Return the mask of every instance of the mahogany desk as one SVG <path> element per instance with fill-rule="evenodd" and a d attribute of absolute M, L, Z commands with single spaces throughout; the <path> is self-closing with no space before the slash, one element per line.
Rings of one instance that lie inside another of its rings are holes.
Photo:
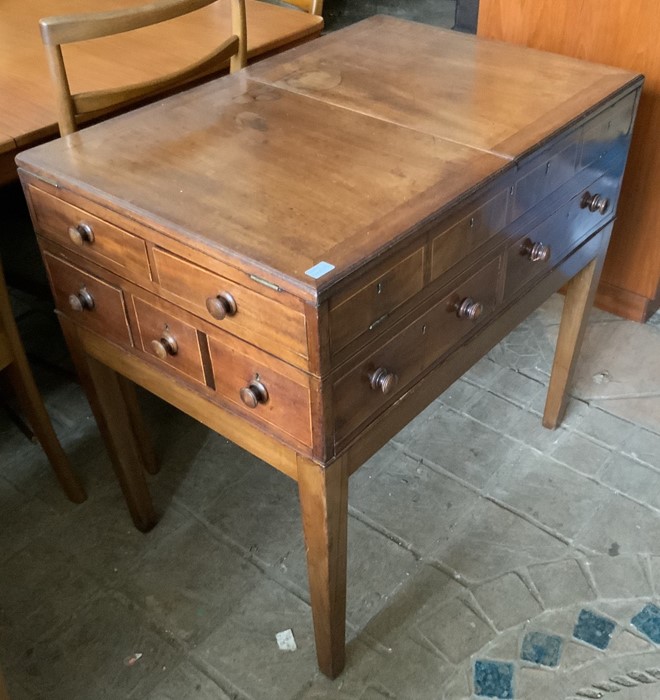
<path fill-rule="evenodd" d="M 139 4 L 143 0 L 96 0 L 91 7 L 89 0 L 6 0 L 2 5 L 2 19 L 0 23 L 0 185 L 16 180 L 15 156 L 17 152 L 58 134 L 55 100 L 38 24 L 40 18 L 51 15 L 110 9 Z M 146 80 L 181 67 L 204 55 L 216 46 L 216 37 L 231 34 L 229 4 L 221 3 L 176 20 L 124 36 L 118 36 L 65 48 L 69 53 L 73 88 L 77 91 L 97 89 Z M 247 0 L 248 60 L 318 36 L 323 28 L 322 17 L 256 0 Z"/>
<path fill-rule="evenodd" d="M 239 72 L 21 154 L 17 161 L 63 326 L 137 526 L 146 530 L 156 522 L 140 464 L 150 462 L 129 380 L 147 388 L 298 481 L 319 667 L 333 678 L 344 665 L 348 476 L 562 284 L 568 289 L 544 418 L 548 428 L 558 423 L 610 233 L 642 79 L 635 74 L 389 18 L 375 17 Z"/>

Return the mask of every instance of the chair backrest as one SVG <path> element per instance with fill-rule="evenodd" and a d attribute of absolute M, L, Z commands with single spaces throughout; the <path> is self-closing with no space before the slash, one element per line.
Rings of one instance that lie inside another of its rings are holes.
<path fill-rule="evenodd" d="M 79 120 L 84 114 L 91 118 L 170 90 L 218 71 L 229 61 L 231 73 L 245 66 L 247 38 L 245 0 L 231 0 L 232 24 L 232 35 L 226 38 L 219 47 L 196 62 L 182 69 L 154 79 L 124 87 L 72 94 L 61 48 L 65 44 L 90 40 L 135 30 L 179 17 L 212 4 L 218 0 L 160 0 L 151 4 L 112 11 L 47 17 L 40 20 L 41 35 L 46 51 L 50 71 L 57 95 L 58 121 L 61 134 L 66 135 L 77 130 Z"/>
<path fill-rule="evenodd" d="M 281 3 L 295 6 L 311 14 L 322 16 L 323 0 L 281 0 Z"/>

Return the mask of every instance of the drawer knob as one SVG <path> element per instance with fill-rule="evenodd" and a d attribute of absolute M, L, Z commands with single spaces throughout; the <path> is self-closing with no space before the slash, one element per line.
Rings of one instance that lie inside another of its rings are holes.
<path fill-rule="evenodd" d="M 224 292 L 216 296 L 207 298 L 206 301 L 206 307 L 211 316 L 218 320 L 222 320 L 227 316 L 233 316 L 237 311 L 237 305 L 232 295 L 226 292 Z"/>
<path fill-rule="evenodd" d="M 251 381 L 249 385 L 240 389 L 240 397 L 244 404 L 250 408 L 254 409 L 260 404 L 266 403 L 268 400 L 268 392 L 265 386 L 257 379 Z"/>
<path fill-rule="evenodd" d="M 69 227 L 68 234 L 71 240 L 75 245 L 80 246 L 93 243 L 94 239 L 94 234 L 92 228 L 87 224 L 82 222 L 74 226 Z"/>
<path fill-rule="evenodd" d="M 541 242 L 534 242 L 527 238 L 523 243 L 521 249 L 521 254 L 527 257 L 531 262 L 544 262 L 550 259 L 551 251 L 550 246 Z"/>
<path fill-rule="evenodd" d="M 384 395 L 390 392 L 398 382 L 398 378 L 396 374 L 384 368 L 378 368 L 368 376 L 372 390 L 381 391 Z"/>
<path fill-rule="evenodd" d="M 159 359 L 164 360 L 169 356 L 175 356 L 178 352 L 178 344 L 175 338 L 168 331 L 164 331 L 160 339 L 151 341 L 151 347 L 154 353 Z"/>
<path fill-rule="evenodd" d="M 81 287 L 77 294 L 71 294 L 68 299 L 71 309 L 76 312 L 82 312 L 86 310 L 92 310 L 95 305 L 93 297 L 85 287 Z"/>
<path fill-rule="evenodd" d="M 600 194 L 592 194 L 588 191 L 584 193 L 581 203 L 581 208 L 587 208 L 592 212 L 597 212 L 602 215 L 603 215 L 609 210 L 610 202 L 609 198 L 604 197 Z"/>
<path fill-rule="evenodd" d="M 483 304 L 479 302 L 475 301 L 471 298 L 467 297 L 457 305 L 456 309 L 457 317 L 473 321 L 477 320 L 483 311 Z"/>

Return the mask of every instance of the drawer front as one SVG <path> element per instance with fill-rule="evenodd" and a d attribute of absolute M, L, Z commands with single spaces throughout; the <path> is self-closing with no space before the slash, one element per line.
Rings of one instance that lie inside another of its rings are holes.
<path fill-rule="evenodd" d="M 126 314 L 123 295 L 120 289 L 45 252 L 44 259 L 49 276 L 57 308 L 73 320 L 104 337 L 110 341 L 123 346 L 131 346 L 132 342 Z"/>
<path fill-rule="evenodd" d="M 616 149 L 622 147 L 627 150 L 628 144 L 631 134 L 631 130 L 636 101 L 636 92 L 627 96 L 602 113 L 593 118 L 585 127 L 583 135 L 580 159 L 580 167 L 586 167 L 606 158 Z M 625 149 L 622 156 L 622 164 L 625 163 Z"/>
<path fill-rule="evenodd" d="M 475 209 L 457 223 L 434 237 L 431 244 L 431 278 L 435 279 L 455 265 L 460 262 L 503 229 L 507 220 L 508 190 L 504 190 L 488 201 Z"/>
<path fill-rule="evenodd" d="M 336 441 L 339 445 L 399 394 L 406 391 L 424 370 L 429 367 L 462 339 L 488 320 L 497 305 L 497 291 L 501 260 L 497 257 L 480 270 L 457 285 L 449 294 L 445 294 L 427 311 L 384 344 L 378 347 L 365 359 L 361 360 L 348 372 L 333 383 L 333 395 Z M 481 312 L 475 320 L 457 315 L 460 307 L 471 301 L 481 306 Z"/>
<path fill-rule="evenodd" d="M 520 237 L 508 248 L 507 255 L 505 291 L 504 295 L 507 299 L 532 280 L 553 268 L 590 232 L 596 230 L 610 219 L 616 208 L 620 182 L 619 178 L 606 175 L 599 179 L 555 212 L 541 224 L 528 233 Z"/>
<path fill-rule="evenodd" d="M 308 378 L 304 373 L 240 341 L 225 342 L 221 337 L 209 336 L 209 348 L 214 371 L 215 390 L 218 396 L 232 404 L 241 414 L 279 434 L 283 434 L 308 447 L 312 446 L 311 408 Z"/>
<path fill-rule="evenodd" d="M 204 368 L 197 329 L 177 317 L 175 310 L 166 310 L 133 296 L 132 301 L 138 334 L 136 338 L 136 346 L 160 362 L 201 384 L 205 384 Z"/>
<path fill-rule="evenodd" d="M 153 254 L 159 284 L 163 295 L 180 304 L 188 310 L 222 329 L 299 366 L 306 366 L 307 350 L 306 328 L 304 315 L 225 278 L 175 256 L 164 250 L 154 247 Z"/>
<path fill-rule="evenodd" d="M 422 289 L 424 281 L 424 252 L 420 249 L 382 272 L 365 286 L 341 301 L 330 310 L 330 332 L 332 352 L 336 353 L 364 332 L 375 329 L 395 310 Z"/>
<path fill-rule="evenodd" d="M 538 163 L 529 171 L 524 173 L 515 185 L 512 207 L 511 219 L 515 220 L 533 208 L 538 203 L 569 181 L 576 174 L 579 149 L 579 133 L 573 133 L 566 142 L 560 145 L 558 152 L 553 149 L 552 153 Z"/>
<path fill-rule="evenodd" d="M 72 249 L 78 254 L 124 277 L 138 281 L 151 278 L 145 244 L 141 239 L 76 207 L 31 186 L 29 192 L 36 219 L 36 227 L 41 234 L 65 247 Z"/>

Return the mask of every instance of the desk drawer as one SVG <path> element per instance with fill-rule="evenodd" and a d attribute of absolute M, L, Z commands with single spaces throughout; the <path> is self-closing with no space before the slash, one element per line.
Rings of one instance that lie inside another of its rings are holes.
<path fill-rule="evenodd" d="M 149 267 L 145 244 L 140 238 L 121 229 L 68 203 L 31 186 L 28 189 L 35 215 L 37 231 L 44 236 L 111 271 L 129 279 L 137 281 L 150 279 Z"/>
<path fill-rule="evenodd" d="M 57 308 L 73 320 L 104 337 L 110 341 L 123 346 L 131 346 L 132 342 L 125 309 L 123 294 L 120 289 L 55 257 L 48 253 L 44 253 L 44 259 L 49 276 Z"/>
<path fill-rule="evenodd" d="M 239 413 L 279 434 L 283 434 L 310 448 L 312 444 L 311 409 L 309 378 L 305 373 L 251 346 L 231 338 L 211 335 L 207 338 L 214 371 L 215 390 L 219 397 L 229 402 Z"/>
<path fill-rule="evenodd" d="M 590 231 L 595 230 L 609 220 L 616 207 L 620 182 L 619 178 L 606 175 L 599 179 L 559 209 L 533 230 L 518 238 L 507 250 L 506 276 L 504 297 L 508 299 L 526 284 L 556 266 Z"/>
<path fill-rule="evenodd" d="M 532 209 L 540 202 L 570 180 L 577 173 L 577 162 L 579 154 L 579 146 L 580 132 L 574 132 L 545 158 L 540 159 L 535 165 L 530 165 L 531 170 L 526 169 L 515 185 L 510 219 L 515 220 Z"/>
<path fill-rule="evenodd" d="M 164 296 L 225 331 L 245 340 L 299 366 L 306 366 L 307 344 L 305 319 L 303 314 L 244 287 L 235 282 L 180 258 L 160 248 L 153 248 L 153 256 L 159 285 Z"/>
<path fill-rule="evenodd" d="M 187 377 L 205 385 L 204 367 L 200 347 L 200 343 L 197 329 L 186 322 L 177 317 L 176 310 L 161 302 L 157 302 L 157 306 L 140 298 L 131 297 L 137 331 L 136 346 L 158 361 Z"/>
<path fill-rule="evenodd" d="M 424 281 L 424 249 L 418 249 L 403 260 L 389 266 L 385 269 L 378 269 L 375 276 L 366 284 L 353 293 L 343 297 L 338 303 L 334 303 L 330 311 L 330 333 L 332 352 L 336 353 L 345 347 L 355 338 L 367 331 L 376 329 L 388 316 L 422 289 Z"/>
<path fill-rule="evenodd" d="M 632 121 L 637 97 L 637 93 L 632 93 L 592 119 L 584 128 L 580 160 L 580 167 L 584 168 L 600 160 L 604 160 L 617 146 L 623 146 L 626 150 L 631 135 Z M 621 161 L 625 163 L 625 150 Z"/>
<path fill-rule="evenodd" d="M 478 207 L 468 214 L 457 223 L 433 237 L 431 244 L 431 279 L 435 279 L 475 251 L 503 229 L 507 220 L 508 190 L 503 190 L 491 199 Z"/>
<path fill-rule="evenodd" d="M 382 408 L 410 386 L 419 375 L 491 316 L 497 305 L 500 258 L 496 258 L 480 270 L 460 283 L 449 293 L 441 293 L 441 298 L 419 317 L 400 331 L 390 340 L 374 349 L 347 372 L 333 382 L 333 395 L 336 441 L 339 445 Z M 459 317 L 459 307 L 464 317 Z M 472 300 L 472 315 L 469 309 Z M 477 318 L 469 319 L 474 314 Z"/>

